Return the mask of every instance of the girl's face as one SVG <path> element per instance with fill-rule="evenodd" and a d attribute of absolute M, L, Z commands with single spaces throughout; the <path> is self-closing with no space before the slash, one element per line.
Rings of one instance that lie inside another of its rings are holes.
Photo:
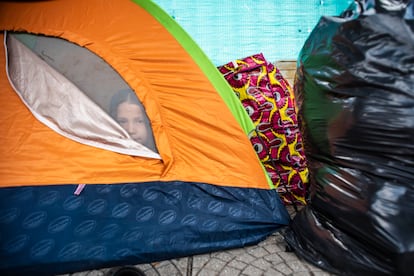
<path fill-rule="evenodd" d="M 123 102 L 118 107 L 116 117 L 118 122 L 129 134 L 134 140 L 148 147 L 151 142 L 151 135 L 147 127 L 146 118 L 144 111 L 141 107 L 133 103 Z"/>

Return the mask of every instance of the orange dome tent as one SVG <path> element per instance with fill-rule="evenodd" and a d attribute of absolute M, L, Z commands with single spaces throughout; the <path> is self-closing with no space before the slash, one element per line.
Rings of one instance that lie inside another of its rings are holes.
<path fill-rule="evenodd" d="M 223 77 L 187 34 L 167 15 L 149 0 L 100 1 L 64 0 L 58 1 L 0 1 L 0 27 L 5 46 L 0 56 L 3 68 L 0 72 L 1 103 L 0 118 L 2 126 L 0 134 L 0 236 L 1 255 L 0 275 L 57 274 L 119 265 L 143 263 L 253 244 L 289 223 L 289 216 L 250 143 L 248 136 L 255 127 Z M 110 114 L 111 99 L 116 91 L 132 90 L 143 105 L 156 148 L 151 148 L 135 140 Z"/>

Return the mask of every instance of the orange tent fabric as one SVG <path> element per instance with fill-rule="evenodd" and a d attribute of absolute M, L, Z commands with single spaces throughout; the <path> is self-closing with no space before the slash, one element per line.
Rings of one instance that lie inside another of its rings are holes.
<path fill-rule="evenodd" d="M 2 158 L 0 165 L 0 181 L 2 186 L 36 185 L 74 183 L 116 183 L 120 182 L 158 180 L 163 181 L 174 180 L 195 181 L 243 187 L 269 188 L 269 183 L 246 136 L 211 83 L 177 40 L 153 17 L 132 1 L 70 1 L 0 2 L 0 26 L 1 30 L 25 32 L 60 37 L 87 48 L 100 56 L 109 63 L 137 93 L 147 110 L 162 160 L 151 160 L 123 155 L 83 145 L 60 136 L 37 121 L 19 101 L 8 82 L 4 66 L 0 73 L 3 107 L 0 111 L 2 123 L 0 151 Z M 5 63 L 5 54 L 2 50 L 0 63 Z"/>

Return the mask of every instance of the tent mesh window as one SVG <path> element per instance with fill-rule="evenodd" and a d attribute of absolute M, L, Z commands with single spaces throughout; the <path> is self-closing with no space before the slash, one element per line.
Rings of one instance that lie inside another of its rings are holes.
<path fill-rule="evenodd" d="M 158 158 L 151 127 L 145 109 L 134 92 L 116 71 L 100 57 L 83 47 L 59 38 L 23 33 L 9 33 L 6 37 L 8 52 L 8 72 L 11 83 L 18 94 L 25 104 L 38 119 L 59 133 L 79 142 L 126 154 Z"/>

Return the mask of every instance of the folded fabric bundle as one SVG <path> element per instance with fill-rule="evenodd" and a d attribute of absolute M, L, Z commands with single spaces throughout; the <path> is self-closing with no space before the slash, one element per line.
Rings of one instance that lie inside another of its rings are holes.
<path fill-rule="evenodd" d="M 299 130 L 294 95 L 291 87 L 278 68 L 266 60 L 263 54 L 259 53 L 245 58 L 232 61 L 218 68 L 233 89 L 243 105 L 256 127 L 255 133 L 251 133 L 249 138 L 267 172 L 285 204 L 305 204 L 306 190 L 308 172 L 301 134 Z"/>

